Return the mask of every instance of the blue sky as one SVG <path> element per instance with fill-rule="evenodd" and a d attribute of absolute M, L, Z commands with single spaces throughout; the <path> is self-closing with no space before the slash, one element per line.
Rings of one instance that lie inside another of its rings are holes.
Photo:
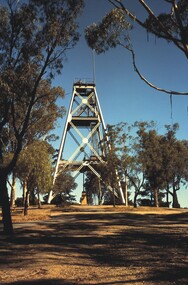
<path fill-rule="evenodd" d="M 153 120 L 157 122 L 160 134 L 164 131 L 164 125 L 178 122 L 180 126 L 177 136 L 180 139 L 187 139 L 188 129 L 188 115 L 187 111 L 188 101 L 188 96 L 173 96 L 172 115 L 169 95 L 155 91 L 145 84 L 138 76 L 133 68 L 130 54 L 122 48 L 117 48 L 100 55 L 95 55 L 96 83 L 96 87 L 104 118 L 106 124 L 115 124 L 122 121 L 131 124 L 137 121 L 148 121 Z M 150 81 L 157 86 L 171 90 L 188 91 L 187 68 L 187 61 L 182 52 L 181 52 L 171 44 L 155 38 L 150 34 L 148 39 L 147 32 L 136 26 L 131 33 L 132 40 L 136 56 L 137 64 L 144 76 Z M 67 53 L 67 58 L 61 76 L 56 77 L 54 84 L 62 86 L 65 90 L 66 94 L 65 99 L 58 102 L 68 109 L 72 92 L 72 86 L 75 78 L 93 78 L 92 52 L 87 45 L 84 38 L 84 30 L 86 26 L 101 19 L 112 7 L 107 0 L 86 0 L 86 5 L 83 13 L 79 20 L 80 24 L 80 32 L 82 35 L 78 44 L 75 48 Z M 144 14 L 140 8 L 137 0 L 125 1 L 133 12 L 137 12 L 142 18 Z M 158 11 L 166 6 L 162 0 L 148 0 L 147 3 L 152 5 L 154 11 Z M 179 193 L 180 202 L 183 207 L 188 207 L 187 191 L 183 190 Z M 61 137 L 64 128 L 65 118 L 58 122 L 59 126 L 55 132 Z M 55 148 L 59 147 L 60 141 L 57 141 Z"/>

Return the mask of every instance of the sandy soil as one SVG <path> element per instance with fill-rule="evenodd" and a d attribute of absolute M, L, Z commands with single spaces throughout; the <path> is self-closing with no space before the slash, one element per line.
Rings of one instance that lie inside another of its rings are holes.
<path fill-rule="evenodd" d="M 57 284 L 73 285 L 77 284 L 120 285 L 126 284 L 133 285 L 145 284 L 150 285 L 170 285 L 174 284 L 183 285 L 188 284 L 188 209 L 158 209 L 143 207 L 136 209 L 118 206 L 114 208 L 110 206 L 78 206 L 62 209 L 47 206 L 40 209 L 30 209 L 28 217 L 23 217 L 22 209 L 14 209 L 12 213 L 15 233 L 11 238 L 2 235 L 2 225 L 0 225 L 0 284 L 44 284 L 48 285 Z"/>

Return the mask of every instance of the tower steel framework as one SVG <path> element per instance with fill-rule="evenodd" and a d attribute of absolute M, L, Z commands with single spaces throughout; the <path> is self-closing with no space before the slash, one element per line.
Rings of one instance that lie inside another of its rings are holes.
<path fill-rule="evenodd" d="M 57 159 L 54 175 L 54 183 L 60 171 L 68 171 L 74 174 L 73 177 L 77 177 L 81 173 L 88 171 L 91 171 L 103 182 L 99 171 L 96 166 L 102 163 L 102 164 L 106 165 L 106 159 L 109 148 L 110 147 L 105 124 L 96 90 L 96 85 L 93 83 L 79 80 L 73 84 L 73 90 L 69 108 L 65 124 Z M 124 205 L 125 201 L 121 185 L 119 180 L 118 189 L 113 190 L 110 184 L 105 186 L 116 195 L 122 202 Z M 50 203 L 55 194 L 50 190 L 48 201 Z M 65 158 L 66 154 L 69 157 Z"/>

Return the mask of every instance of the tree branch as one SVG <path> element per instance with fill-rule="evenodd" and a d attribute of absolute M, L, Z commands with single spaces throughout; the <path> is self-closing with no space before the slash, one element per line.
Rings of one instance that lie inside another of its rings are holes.
<path fill-rule="evenodd" d="M 172 90 L 167 90 L 156 86 L 147 80 L 142 74 L 139 70 L 136 64 L 135 54 L 132 48 L 131 49 L 131 45 L 128 46 L 123 44 L 120 41 L 118 44 L 126 49 L 131 53 L 132 57 L 132 62 L 134 69 L 140 78 L 148 85 L 152 88 L 158 91 L 171 95 L 188 95 L 188 92 L 180 92 Z"/>
<path fill-rule="evenodd" d="M 184 28 L 180 15 L 178 10 L 178 6 L 175 0 L 173 2 L 173 7 L 175 16 L 180 30 L 181 40 L 182 38 L 182 44 L 184 48 L 186 56 L 188 53 L 187 37 L 187 29 Z"/>
<path fill-rule="evenodd" d="M 139 18 L 128 10 L 122 2 L 121 0 L 107 0 L 115 7 L 121 9 L 128 15 L 128 17 L 137 23 L 143 28 L 147 30 L 153 34 L 157 36 L 166 40 L 171 41 L 185 54 L 188 59 L 188 54 L 185 49 L 186 48 L 182 47 L 182 43 L 181 40 L 178 39 L 171 35 L 162 23 L 154 13 L 145 2 L 146 1 L 140 0 L 139 0 L 140 4 L 147 12 L 151 17 L 153 17 L 160 27 L 164 35 L 154 30 L 150 27 L 147 27 L 145 23 L 143 21 L 139 20 Z"/>

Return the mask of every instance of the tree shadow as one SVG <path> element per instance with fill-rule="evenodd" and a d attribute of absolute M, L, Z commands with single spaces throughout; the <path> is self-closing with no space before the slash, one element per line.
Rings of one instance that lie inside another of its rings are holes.
<path fill-rule="evenodd" d="M 9 283 L 5 283 L 5 284 L 14 285 L 76 285 L 76 283 L 70 282 L 66 280 L 58 279 L 43 279 L 41 280 L 34 280 L 28 281 L 26 280 L 22 281 L 18 281 Z"/>
<path fill-rule="evenodd" d="M 174 215 L 146 215 L 118 213 L 103 214 L 101 213 L 83 214 L 77 213 L 76 215 L 72 214 L 63 215 L 59 217 L 55 217 L 48 221 L 23 224 L 18 224 L 15 231 L 15 236 L 11 238 L 1 238 L 0 261 L 1 268 L 11 267 L 16 268 L 29 266 L 34 263 L 38 266 L 40 256 L 40 262 L 46 264 L 45 255 L 50 253 L 51 259 L 54 263 L 62 263 L 68 265 L 75 265 L 91 267 L 96 266 L 105 266 L 124 269 L 126 275 L 126 268 L 146 268 L 148 273 L 144 278 L 132 279 L 132 284 L 141 280 L 164 284 L 188 284 L 188 258 L 187 254 L 188 250 L 188 246 L 187 221 L 188 217 L 187 213 Z M 8 284 L 76 284 L 69 281 L 52 279 L 54 280 L 45 280 L 45 283 L 36 283 L 44 281 L 22 281 Z M 106 283 L 109 284 L 130 284 L 126 282 L 117 281 L 116 283 Z M 94 284 L 107 284 L 98 282 Z"/>

